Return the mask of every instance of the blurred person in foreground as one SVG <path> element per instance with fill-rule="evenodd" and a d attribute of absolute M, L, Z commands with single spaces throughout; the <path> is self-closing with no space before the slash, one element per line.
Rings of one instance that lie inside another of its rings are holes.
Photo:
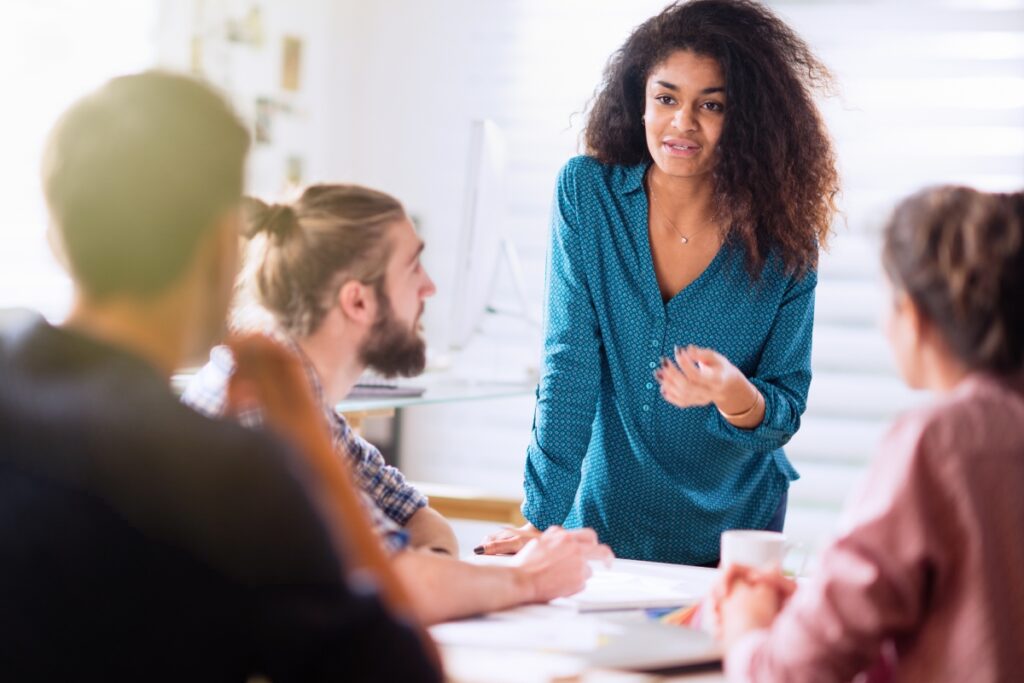
<path fill-rule="evenodd" d="M 4 314 L 0 342 L 0 668 L 6 680 L 243 681 L 260 676 L 277 682 L 311 680 L 440 680 L 418 630 L 386 610 L 367 572 L 347 580 L 351 566 L 374 567 L 357 533 L 348 534 L 322 513 L 334 493 L 317 484 L 306 456 L 277 436 L 206 418 L 180 404 L 169 388 L 170 374 L 220 338 L 236 270 L 239 205 L 249 136 L 221 97 L 192 79 L 158 71 L 117 78 L 75 103 L 55 125 L 44 156 L 43 181 L 54 242 L 75 283 L 75 300 L 67 322 L 56 327 L 33 315 Z M 252 367 L 263 362 L 243 345 Z"/>
<path fill-rule="evenodd" d="M 935 400 L 900 417 L 887 434 L 861 488 L 848 507 L 841 534 L 823 554 L 818 576 L 799 589 L 782 575 L 729 566 L 714 594 L 727 651 L 726 668 L 730 681 L 849 681 L 866 671 L 867 680 L 936 681 L 1019 681 L 1024 664 L 1024 495 L 1024 305 L 1024 194 L 988 194 L 961 187 L 941 187 L 922 191 L 901 203 L 887 225 L 883 261 L 893 295 L 886 332 L 906 384 L 933 392 Z"/>

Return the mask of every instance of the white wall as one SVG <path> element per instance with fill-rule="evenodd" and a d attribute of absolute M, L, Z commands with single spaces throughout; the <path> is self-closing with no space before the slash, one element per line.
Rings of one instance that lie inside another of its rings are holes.
<path fill-rule="evenodd" d="M 345 12 L 356 3 L 335 3 L 328 0 L 267 0 L 259 2 L 244 0 L 161 0 L 158 65 L 176 70 L 196 72 L 227 93 L 237 110 L 250 125 L 255 121 L 258 98 L 270 99 L 277 106 L 271 120 L 269 143 L 254 142 L 248 168 L 248 192 L 268 198 L 286 196 L 295 189 L 286 180 L 287 159 L 293 155 L 303 160 L 303 183 L 343 179 L 350 175 L 353 155 L 345 146 L 345 133 L 352 125 L 353 106 L 347 97 L 353 72 L 348 59 L 338 60 L 337 51 L 348 22 L 342 20 Z M 288 35 L 302 40 L 298 90 L 292 91 L 281 86 L 283 40 Z M 229 40 L 228 25 L 244 24 L 254 6 L 260 15 L 252 40 Z M 193 50 L 194 39 L 201 41 L 201 56 L 197 71 Z"/>
<path fill-rule="evenodd" d="M 0 200 L 4 204 L 0 232 L 0 307 L 32 307 L 52 320 L 61 320 L 70 308 L 72 292 L 70 279 L 57 263 L 46 241 L 46 213 L 40 185 L 40 161 L 46 138 L 57 117 L 76 99 L 114 75 L 151 66 L 155 57 L 156 2 L 152 0 L 96 0 L 87 4 L 70 0 L 5 0 L 0 6 L 0 82 L 3 88 L 3 103 L 0 118 Z"/>
<path fill-rule="evenodd" d="M 572 114 L 581 111 L 596 82 L 607 55 L 634 24 L 646 16 L 659 3 L 523 2 L 477 2 L 473 0 L 436 0 L 429 2 L 384 0 L 358 4 L 356 37 L 346 47 L 356 78 L 352 95 L 353 126 L 338 141 L 351 154 L 354 178 L 395 193 L 419 219 L 427 245 L 425 261 L 440 290 L 425 314 L 428 335 L 435 346 L 447 344 L 457 229 L 462 219 L 470 125 L 474 119 L 492 118 L 504 129 L 510 149 L 508 233 L 514 236 L 527 267 L 528 292 L 539 307 L 547 209 L 557 169 L 575 152 L 579 124 L 569 127 Z M 581 25 L 580 19 L 595 11 L 602 13 L 602 20 Z"/>

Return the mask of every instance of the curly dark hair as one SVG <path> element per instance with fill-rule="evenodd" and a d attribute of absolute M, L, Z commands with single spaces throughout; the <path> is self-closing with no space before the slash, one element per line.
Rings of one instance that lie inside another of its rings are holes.
<path fill-rule="evenodd" d="M 969 369 L 987 371 L 1003 375 L 1014 374 L 1024 369 L 1024 308 L 1019 301 L 1024 288 L 1024 191 L 1013 194 L 988 194 L 964 187 L 942 186 L 923 190 L 901 202 L 886 225 L 882 264 L 893 285 L 907 294 L 926 318 L 936 327 L 952 352 Z"/>
<path fill-rule="evenodd" d="M 813 99 L 814 90 L 831 91 L 832 75 L 797 35 L 765 6 L 746 0 L 695 0 L 673 4 L 635 29 L 622 47 L 611 57 L 587 114 L 584 136 L 587 153 L 603 163 L 630 165 L 652 162 L 643 125 L 646 81 L 652 71 L 673 53 L 683 49 L 717 60 L 726 80 L 727 109 L 713 173 L 714 209 L 727 226 L 726 239 L 746 246 L 748 271 L 757 279 L 771 250 L 777 250 L 788 273 L 802 275 L 817 265 L 818 248 L 826 246 L 836 208 L 839 180 L 831 141 Z"/>

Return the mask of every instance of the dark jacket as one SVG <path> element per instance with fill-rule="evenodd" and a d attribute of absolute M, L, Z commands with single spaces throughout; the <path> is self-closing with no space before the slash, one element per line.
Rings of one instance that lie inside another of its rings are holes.
<path fill-rule="evenodd" d="M 135 356 L 33 317 L 7 315 L 0 330 L 0 680 L 243 681 L 258 674 L 276 682 L 311 680 L 438 680 L 411 630 L 393 620 L 373 592 L 350 587 L 303 482 L 306 474 L 284 445 L 267 434 L 201 416 L 181 404 L 153 368 Z"/>

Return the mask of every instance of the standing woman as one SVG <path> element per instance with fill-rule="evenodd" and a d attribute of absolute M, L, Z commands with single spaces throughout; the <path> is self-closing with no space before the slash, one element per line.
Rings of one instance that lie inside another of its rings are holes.
<path fill-rule="evenodd" d="M 619 557 L 693 564 L 717 563 L 720 531 L 731 528 L 782 529 L 789 483 L 798 476 L 781 449 L 798 429 L 810 381 L 810 352 L 818 250 L 829 234 L 839 182 L 830 141 L 812 98 L 813 90 L 830 82 L 828 72 L 793 31 L 761 4 L 739 0 L 699 0 L 673 5 L 639 26 L 611 59 L 589 115 L 585 135 L 587 154 L 570 160 L 557 183 L 548 271 L 545 359 L 525 471 L 524 527 L 491 536 L 477 552 L 513 552 L 541 528 L 591 526 Z"/>

